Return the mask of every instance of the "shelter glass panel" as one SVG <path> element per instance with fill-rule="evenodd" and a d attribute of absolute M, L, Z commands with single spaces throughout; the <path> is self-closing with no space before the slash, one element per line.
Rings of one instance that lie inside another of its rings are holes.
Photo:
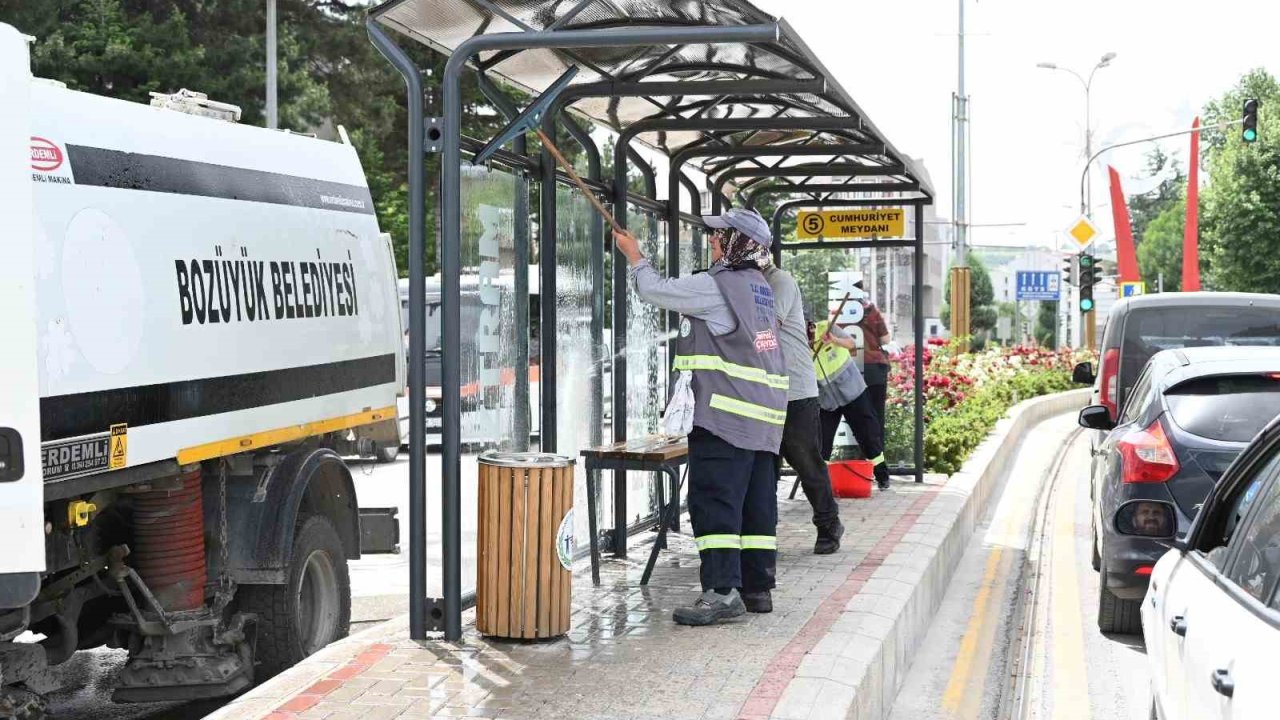
<path fill-rule="evenodd" d="M 560 186 L 557 190 L 556 258 L 557 262 L 555 297 L 557 312 L 557 453 L 577 458 L 582 449 L 601 444 L 605 436 L 604 417 L 611 394 L 610 355 L 606 338 L 592 336 L 591 317 L 593 294 L 591 264 L 593 242 L 604 242 L 602 234 L 594 231 L 601 222 L 587 199 L 575 188 Z M 579 539 L 579 551 L 585 550 L 588 534 L 588 521 L 586 495 L 586 473 L 580 461 L 575 470 L 575 537 Z M 597 508 L 602 528 L 611 509 Z"/>
<path fill-rule="evenodd" d="M 529 273 L 529 267 L 517 268 L 515 243 L 517 194 L 526 192 L 526 185 L 508 173 L 463 163 L 461 171 L 461 334 L 459 351 L 461 374 L 461 526 L 462 584 L 464 592 L 475 587 L 478 471 L 477 457 L 486 450 L 519 451 L 529 450 L 529 437 L 517 438 L 516 427 L 526 427 L 537 434 L 539 423 L 537 353 L 536 345 L 530 344 L 530 319 L 516 317 L 517 272 Z M 428 591 L 437 595 L 441 590 L 439 569 L 441 548 L 439 464 L 434 456 L 428 458 Z M 517 398 L 516 373 L 525 373 L 529 380 L 528 398 Z M 516 367 L 519 343 L 526 343 L 531 365 Z M 531 295 L 531 315 L 536 317 L 536 296 Z"/>

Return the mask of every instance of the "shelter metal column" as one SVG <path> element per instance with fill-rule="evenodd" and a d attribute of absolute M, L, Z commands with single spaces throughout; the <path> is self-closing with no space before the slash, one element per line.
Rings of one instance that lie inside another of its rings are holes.
<path fill-rule="evenodd" d="M 922 483 L 924 479 L 924 364 L 923 360 L 925 340 L 924 335 L 924 308 L 923 293 L 924 271 L 924 205 L 919 203 L 914 206 L 915 224 L 915 247 L 913 261 L 913 319 L 916 350 L 914 354 L 914 374 L 915 378 L 913 390 L 914 406 L 914 452 L 915 482 Z"/>
<path fill-rule="evenodd" d="M 416 640 L 425 639 L 427 630 L 426 613 L 427 591 L 426 562 L 425 393 L 425 197 L 426 190 L 424 144 L 425 137 L 424 90 L 420 71 L 407 54 L 370 18 L 366 25 L 372 43 L 405 80 L 407 92 L 408 123 L 409 309 L 410 342 L 408 363 L 410 416 L 409 446 L 410 452 L 409 478 L 410 612 L 410 636 Z"/>

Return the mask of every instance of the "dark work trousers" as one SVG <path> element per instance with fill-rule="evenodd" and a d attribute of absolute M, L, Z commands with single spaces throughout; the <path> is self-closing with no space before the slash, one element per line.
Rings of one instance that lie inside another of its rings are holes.
<path fill-rule="evenodd" d="M 891 369 L 887 363 L 873 363 L 865 365 L 864 376 L 867 383 L 867 392 L 870 396 L 872 408 L 883 437 L 886 422 L 885 413 L 888 377 Z"/>
<path fill-rule="evenodd" d="M 775 454 L 737 448 L 706 430 L 696 426 L 688 437 L 689 459 L 689 481 L 688 504 L 691 524 L 700 553 L 700 578 L 703 589 L 739 588 L 748 592 L 772 589 L 775 585 L 777 504 L 777 462 Z"/>
<path fill-rule="evenodd" d="M 781 449 L 781 455 L 796 472 L 804 492 L 813 510 L 813 524 L 820 529 L 826 529 L 838 521 L 838 505 L 834 497 L 822 446 L 823 429 L 821 423 L 819 400 L 815 397 L 791 401 L 788 404 Z"/>
<path fill-rule="evenodd" d="M 871 385 L 854 400 L 836 411 L 821 410 L 822 436 L 822 455 L 824 459 L 830 460 L 833 450 L 834 439 L 842 416 L 847 421 L 856 441 L 866 458 L 874 463 L 883 455 L 883 434 L 874 412 L 870 392 Z"/>

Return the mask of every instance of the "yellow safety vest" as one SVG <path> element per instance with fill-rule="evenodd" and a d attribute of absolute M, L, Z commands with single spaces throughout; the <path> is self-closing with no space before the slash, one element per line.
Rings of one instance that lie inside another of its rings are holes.
<path fill-rule="evenodd" d="M 821 344 L 818 349 L 817 355 L 813 362 L 818 381 L 823 382 L 838 377 L 848 363 L 852 361 L 852 356 L 845 348 L 829 343 L 821 343 L 821 339 L 825 334 L 830 323 L 824 320 L 817 323 L 815 329 L 815 341 Z"/>

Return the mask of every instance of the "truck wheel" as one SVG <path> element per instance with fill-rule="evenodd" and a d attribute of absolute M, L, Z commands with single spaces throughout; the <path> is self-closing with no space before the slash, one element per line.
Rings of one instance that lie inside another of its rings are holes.
<path fill-rule="evenodd" d="M 260 682 L 290 667 L 326 645 L 347 635 L 350 621 L 350 581 L 342 543 L 331 522 L 323 516 L 310 516 L 300 522 L 295 536 L 287 585 L 242 585 L 238 592 L 241 609 L 257 614 L 256 679 Z"/>
<path fill-rule="evenodd" d="M 394 462 L 397 458 L 400 450 L 399 444 L 380 447 L 376 450 L 376 461 L 380 464 L 386 464 Z"/>

